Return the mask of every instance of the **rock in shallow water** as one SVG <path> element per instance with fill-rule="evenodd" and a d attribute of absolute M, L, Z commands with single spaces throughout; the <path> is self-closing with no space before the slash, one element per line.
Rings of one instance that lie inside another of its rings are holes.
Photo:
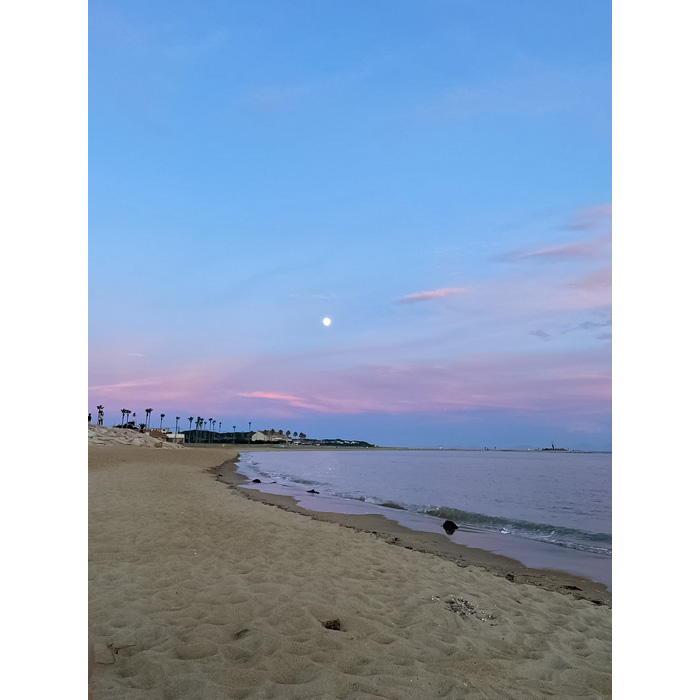
<path fill-rule="evenodd" d="M 452 535 L 457 529 L 459 529 L 457 525 L 452 521 L 450 520 L 446 520 L 443 524 L 442 526 L 448 535 Z"/>

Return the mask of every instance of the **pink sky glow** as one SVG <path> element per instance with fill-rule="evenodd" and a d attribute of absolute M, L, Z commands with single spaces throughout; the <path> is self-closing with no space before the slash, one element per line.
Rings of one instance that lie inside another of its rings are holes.
<path fill-rule="evenodd" d="M 90 387 L 94 402 L 137 410 L 140 405 L 158 405 L 162 411 L 231 413 L 232 409 L 253 416 L 289 416 L 299 412 L 334 414 L 383 413 L 396 414 L 500 409 L 521 412 L 563 409 L 575 401 L 578 415 L 605 410 L 610 400 L 610 377 L 606 365 L 607 350 L 590 350 L 548 356 L 499 354 L 465 356 L 439 362 L 416 362 L 397 365 L 351 365 L 343 367 L 313 367 L 300 363 L 289 365 L 281 356 L 248 361 L 244 372 L 225 368 L 239 363 L 223 360 L 203 366 L 196 374 L 190 366 L 181 372 L 174 367 L 171 375 Z"/>

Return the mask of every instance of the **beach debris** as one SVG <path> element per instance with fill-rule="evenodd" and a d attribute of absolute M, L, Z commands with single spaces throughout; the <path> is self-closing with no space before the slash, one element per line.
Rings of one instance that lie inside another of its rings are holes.
<path fill-rule="evenodd" d="M 452 535 L 457 529 L 459 529 L 457 525 L 452 521 L 450 520 L 446 520 L 443 524 L 442 526 L 448 535 Z"/>
<path fill-rule="evenodd" d="M 515 581 L 515 576 L 513 573 L 509 573 L 504 577 L 509 581 Z"/>
<path fill-rule="evenodd" d="M 446 607 L 465 619 L 468 614 L 476 617 L 482 621 L 492 620 L 496 619 L 494 615 L 481 611 L 480 613 L 474 604 L 463 598 L 451 595 L 446 601 Z"/>
<path fill-rule="evenodd" d="M 339 619 L 332 619 L 334 620 L 322 621 L 324 628 L 331 630 L 341 631 L 341 624 Z"/>
<path fill-rule="evenodd" d="M 257 478 L 252 480 L 252 483 L 261 483 L 261 480 Z"/>
<path fill-rule="evenodd" d="M 234 638 L 236 640 L 240 639 L 248 634 L 250 630 L 248 628 L 244 628 L 235 633 Z"/>
<path fill-rule="evenodd" d="M 110 652 L 112 656 L 112 662 L 106 662 L 98 660 L 97 659 L 96 663 L 106 665 L 111 665 L 117 663 L 118 659 L 119 652 L 124 649 L 132 649 L 137 646 L 134 644 L 117 646 L 113 643 L 109 643 L 111 644 L 107 644 L 107 648 Z"/>
<path fill-rule="evenodd" d="M 319 492 L 313 489 L 311 489 L 306 492 L 308 493 L 315 494 L 319 494 Z"/>

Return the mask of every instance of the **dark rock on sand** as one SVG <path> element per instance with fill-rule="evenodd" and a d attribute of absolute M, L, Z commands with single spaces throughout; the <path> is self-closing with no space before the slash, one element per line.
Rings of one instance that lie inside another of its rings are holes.
<path fill-rule="evenodd" d="M 448 535 L 452 535 L 457 529 L 459 529 L 457 525 L 452 521 L 450 520 L 446 520 L 443 524 L 442 526 Z"/>
<path fill-rule="evenodd" d="M 261 483 L 261 480 L 256 478 L 252 480 L 252 483 Z"/>
<path fill-rule="evenodd" d="M 319 492 L 313 489 L 309 490 L 308 489 L 307 493 L 316 494 L 320 493 Z"/>
<path fill-rule="evenodd" d="M 339 619 L 335 619 L 323 622 L 323 626 L 327 629 L 341 631 L 341 624 Z"/>

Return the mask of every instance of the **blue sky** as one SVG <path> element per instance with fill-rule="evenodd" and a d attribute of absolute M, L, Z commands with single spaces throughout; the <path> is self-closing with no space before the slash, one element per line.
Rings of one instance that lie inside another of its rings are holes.
<path fill-rule="evenodd" d="M 611 22 L 609 2 L 411 2 L 89 3 L 89 192 L 90 410 L 105 404 L 107 423 L 118 422 L 121 408 L 174 415 L 212 417 L 226 426 L 302 430 L 312 436 L 360 438 L 386 445 L 541 446 L 554 442 L 574 448 L 607 449 L 611 446 Z"/>

